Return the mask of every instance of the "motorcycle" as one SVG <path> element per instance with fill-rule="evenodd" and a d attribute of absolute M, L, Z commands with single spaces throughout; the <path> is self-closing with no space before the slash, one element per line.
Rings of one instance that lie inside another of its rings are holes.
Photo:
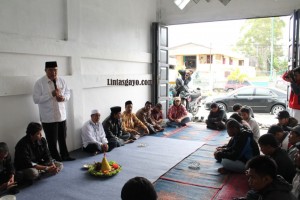
<path fill-rule="evenodd" d="M 185 91 L 180 92 L 179 96 L 180 96 L 182 103 L 182 104 L 186 106 L 187 111 L 191 113 L 194 119 L 200 108 L 201 106 L 201 100 L 202 98 L 201 93 L 201 89 L 199 88 L 194 89 L 196 90 L 188 90 L 187 92 Z"/>
<path fill-rule="evenodd" d="M 201 94 L 201 90 L 202 89 L 198 88 L 194 90 L 190 90 L 189 88 L 181 78 L 177 78 L 176 80 L 176 84 L 175 88 L 176 94 L 175 96 L 179 96 L 181 99 L 182 104 L 185 105 L 186 108 L 188 112 L 192 114 L 193 119 L 195 119 L 195 117 L 198 112 L 201 105 L 201 101 L 202 97 Z"/>

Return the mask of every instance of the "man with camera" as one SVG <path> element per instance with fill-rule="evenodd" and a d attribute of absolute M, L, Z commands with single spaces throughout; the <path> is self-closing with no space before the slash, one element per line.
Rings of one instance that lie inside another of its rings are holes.
<path fill-rule="evenodd" d="M 289 101 L 290 114 L 299 121 L 300 119 L 300 67 L 298 67 L 291 70 L 287 71 L 282 77 L 285 81 L 290 82 L 291 89 Z"/>

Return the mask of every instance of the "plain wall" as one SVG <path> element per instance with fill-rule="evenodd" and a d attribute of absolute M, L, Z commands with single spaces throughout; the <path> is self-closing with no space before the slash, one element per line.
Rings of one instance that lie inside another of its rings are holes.
<path fill-rule="evenodd" d="M 71 98 L 67 105 L 67 144 L 70 151 L 81 147 L 80 130 L 84 122 L 90 119 L 90 110 L 95 109 L 100 109 L 102 122 L 110 113 L 110 107 L 118 105 L 124 110 L 124 101 L 133 100 L 134 112 L 142 107 L 146 101 L 151 99 L 151 86 L 107 86 L 107 79 L 122 79 L 151 80 L 151 24 L 156 21 L 157 1 L 149 0 L 82 0 L 5 0 L 0 2 L 0 108 L 1 112 L 0 119 L 0 140 L 8 143 L 12 156 L 14 152 L 14 147 L 18 140 L 25 135 L 26 128 L 29 122 L 34 121 L 39 122 L 38 106 L 33 103 L 32 96 L 33 85 L 38 78 L 45 75 L 44 69 L 45 61 L 57 60 L 58 64 L 58 74 L 64 77 L 71 90 Z"/>

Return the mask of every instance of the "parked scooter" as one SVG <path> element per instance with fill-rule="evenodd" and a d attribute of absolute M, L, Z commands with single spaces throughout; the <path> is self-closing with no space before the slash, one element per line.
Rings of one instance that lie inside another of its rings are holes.
<path fill-rule="evenodd" d="M 195 117 L 198 112 L 200 107 L 201 107 L 201 98 L 202 100 L 201 90 L 200 88 L 196 88 L 196 89 L 191 91 L 190 93 L 189 106 L 188 111 L 192 114 L 193 118 Z"/>
<path fill-rule="evenodd" d="M 179 96 L 180 96 L 182 103 L 182 104 L 186 106 L 187 111 L 191 113 L 193 117 L 194 118 L 198 112 L 200 107 L 201 107 L 201 101 L 202 95 L 201 97 L 201 92 L 200 88 L 196 88 L 198 89 L 185 91 L 180 92 Z"/>

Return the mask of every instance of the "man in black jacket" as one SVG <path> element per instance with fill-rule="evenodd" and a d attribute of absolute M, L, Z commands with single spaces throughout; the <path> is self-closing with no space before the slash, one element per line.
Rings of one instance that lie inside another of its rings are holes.
<path fill-rule="evenodd" d="M 211 110 L 206 121 L 207 127 L 209 129 L 218 130 L 222 130 L 226 129 L 225 123 L 227 119 L 227 117 L 226 113 L 223 109 L 219 108 L 217 104 L 216 103 L 212 103 L 210 107 L 211 107 Z"/>
<path fill-rule="evenodd" d="M 229 171 L 241 173 L 245 172 L 245 163 L 251 158 L 260 154 L 259 151 L 258 145 L 253 138 L 253 133 L 248 129 L 244 129 L 241 124 L 234 119 L 229 119 L 226 124 L 228 134 L 231 138 L 227 145 L 222 146 L 217 148 L 214 154 L 216 160 L 220 162 L 224 166 L 218 169 L 219 172 L 223 174 Z"/>
<path fill-rule="evenodd" d="M 39 177 L 41 172 L 45 173 L 56 174 L 61 171 L 63 167 L 62 163 L 53 160 L 50 154 L 47 144 L 46 139 L 42 135 L 42 127 L 40 123 L 31 122 L 28 126 L 26 131 L 26 135 L 18 142 L 15 148 L 15 158 L 14 162 L 16 170 L 22 175 L 25 180 L 33 181 Z"/>
<path fill-rule="evenodd" d="M 17 186 L 15 180 L 15 171 L 13 165 L 11 161 L 11 156 L 10 156 L 8 147 L 6 143 L 2 142 L 0 142 L 0 196 L 5 193 L 14 194 L 18 193 L 19 191 L 16 186 Z"/>
<path fill-rule="evenodd" d="M 110 148 L 113 148 L 123 146 L 124 144 L 133 142 L 132 138 L 131 140 L 130 137 L 130 133 L 127 133 L 122 131 L 121 112 L 121 107 L 117 106 L 110 108 L 111 112 L 110 116 L 109 116 L 104 120 L 102 124 L 106 135 L 106 137 L 110 145 Z"/>
<path fill-rule="evenodd" d="M 296 171 L 295 166 L 293 162 L 289 157 L 286 151 L 280 148 L 276 139 L 273 134 L 264 134 L 259 138 L 258 142 L 262 153 L 273 158 L 276 163 L 278 167 L 277 172 L 278 170 L 278 175 L 281 175 L 287 182 L 292 183 L 292 181 L 295 175 Z"/>
<path fill-rule="evenodd" d="M 284 131 L 291 131 L 292 128 L 296 126 L 297 126 L 298 122 L 299 121 L 295 118 L 290 116 L 289 112 L 285 110 L 279 112 L 276 118 L 278 119 L 278 125 L 281 126 Z"/>
<path fill-rule="evenodd" d="M 268 156 L 257 156 L 252 159 L 247 163 L 246 167 L 247 169 L 246 174 L 248 178 L 249 187 L 251 188 L 245 197 L 238 198 L 234 198 L 234 200 L 297 200 L 291 192 L 293 186 L 290 184 L 279 175 L 277 173 L 277 166 L 274 160 Z"/>

